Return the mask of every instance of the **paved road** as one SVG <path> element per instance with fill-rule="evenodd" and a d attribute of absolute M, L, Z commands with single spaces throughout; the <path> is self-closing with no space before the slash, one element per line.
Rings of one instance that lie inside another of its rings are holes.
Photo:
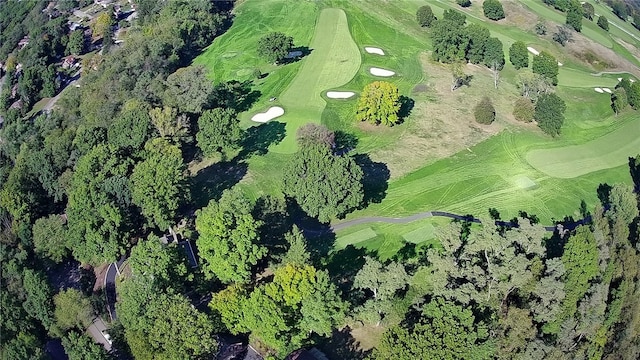
<path fill-rule="evenodd" d="M 104 286 L 107 302 L 107 307 L 110 317 L 112 321 L 117 319 L 116 311 L 115 306 L 117 298 L 115 284 L 117 275 L 119 274 L 119 269 L 122 265 L 126 259 L 124 256 L 116 263 L 111 263 L 108 268 L 104 281 Z"/>

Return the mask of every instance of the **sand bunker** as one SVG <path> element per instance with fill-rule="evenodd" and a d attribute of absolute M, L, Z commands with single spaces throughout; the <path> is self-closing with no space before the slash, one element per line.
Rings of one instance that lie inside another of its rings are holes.
<path fill-rule="evenodd" d="M 351 97 L 355 95 L 355 93 L 350 91 L 328 91 L 326 94 L 327 97 L 335 99 L 346 99 Z"/>
<path fill-rule="evenodd" d="M 595 91 L 599 93 L 604 93 L 604 90 L 601 88 L 597 87 L 593 89 L 595 90 Z"/>
<path fill-rule="evenodd" d="M 535 49 L 532 47 L 527 47 L 528 51 L 535 55 L 539 55 L 539 52 Z"/>
<path fill-rule="evenodd" d="M 564 65 L 560 62 L 557 62 L 558 66 L 562 66 Z"/>
<path fill-rule="evenodd" d="M 623 78 L 617 78 L 617 79 L 619 82 L 622 81 Z"/>
<path fill-rule="evenodd" d="M 275 106 L 270 108 L 265 112 L 256 114 L 251 119 L 252 121 L 257 122 L 264 123 L 268 121 L 283 115 L 284 111 L 283 107 Z"/>
<path fill-rule="evenodd" d="M 603 91 L 610 94 L 612 93 L 611 89 L 607 88 L 602 88 Z"/>
<path fill-rule="evenodd" d="M 384 51 L 382 49 L 375 47 L 366 47 L 364 48 L 366 52 L 372 54 L 385 55 Z"/>
<path fill-rule="evenodd" d="M 630 82 L 635 82 L 635 80 L 633 79 L 629 79 Z"/>
<path fill-rule="evenodd" d="M 388 70 L 379 68 L 372 67 L 371 69 L 370 67 L 370 72 L 372 75 L 384 77 L 389 77 L 395 75 L 395 72 L 393 71 Z"/>

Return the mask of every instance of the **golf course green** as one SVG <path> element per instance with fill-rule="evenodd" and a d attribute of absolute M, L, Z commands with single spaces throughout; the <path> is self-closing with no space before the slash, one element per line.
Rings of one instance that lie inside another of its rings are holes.
<path fill-rule="evenodd" d="M 640 116 L 631 108 L 616 116 L 610 108 L 610 94 L 594 92 L 594 87 L 615 89 L 618 77 L 635 78 L 639 73 L 599 73 L 547 37 L 539 37 L 512 24 L 488 21 L 476 5 L 466 11 L 449 2 L 404 0 L 294 2 L 283 0 L 246 0 L 238 6 L 237 16 L 253 19 L 236 23 L 194 62 L 207 66 L 214 81 L 251 80 L 249 69 L 258 68 L 268 76 L 253 81 L 261 96 L 251 109 L 239 115 L 245 127 L 260 126 L 248 119 L 272 106 L 281 106 L 286 112 L 273 121 L 284 123 L 285 137 L 270 146 L 268 153 L 247 159 L 248 172 L 238 185 L 252 198 L 281 192 L 282 164 L 288 161 L 296 150 L 295 131 L 301 125 L 312 122 L 324 124 L 332 130 L 350 134 L 358 140 L 352 154 L 365 154 L 394 170 L 411 157 L 412 167 L 397 176 L 392 173 L 383 200 L 348 214 L 346 220 L 372 216 L 402 217 L 425 211 L 439 211 L 486 216 L 489 208 L 497 209 L 503 219 L 511 219 L 522 211 L 537 215 L 545 225 L 568 216 L 577 216 L 581 200 L 591 207 L 597 203 L 596 188 L 602 183 L 630 183 L 627 158 L 640 152 Z M 447 8 L 466 12 L 468 22 L 482 25 L 503 42 L 507 63 L 500 76 L 500 85 L 494 90 L 490 71 L 478 67 L 470 86 L 455 91 L 436 91 L 440 85 L 448 87 L 448 68 L 429 60 L 432 46 L 428 31 L 416 25 L 415 10 L 428 3 L 438 18 Z M 556 92 L 568 105 L 560 137 L 553 138 L 544 134 L 535 125 L 518 123 L 511 114 L 514 102 L 519 95 L 515 80 L 518 73 L 508 60 L 508 48 L 514 41 L 522 41 L 538 50 L 563 55 Z M 397 85 L 402 94 L 415 100 L 414 109 L 402 124 L 389 128 L 364 126 L 355 121 L 356 96 L 366 84 L 381 79 L 368 72 L 371 67 L 393 70 L 397 75 L 385 79 Z M 335 248 L 341 248 L 353 243 L 392 257 L 406 242 L 427 244 L 443 220 L 426 219 L 407 224 L 368 224 L 337 230 Z M 295 46 L 308 46 L 310 53 L 296 62 L 275 66 L 257 58 L 255 47 L 259 39 L 267 31 L 280 31 L 295 38 Z M 492 133 L 473 142 L 438 142 L 440 147 L 450 147 L 446 157 L 422 151 L 435 139 L 449 133 L 448 122 Z M 470 124 L 472 108 L 484 94 L 496 103 L 497 121 L 489 126 Z M 621 29 L 609 34 L 586 20 L 581 37 L 618 51 Z M 523 8 L 535 15 L 556 23 L 565 20 L 560 13 L 542 4 L 527 2 Z M 445 122 L 434 124 L 429 112 L 445 101 L 453 107 L 444 113 Z M 357 94 L 349 99 L 330 99 L 325 96 L 327 90 L 351 91 Z M 384 48 L 384 55 L 366 53 L 364 47 Z M 283 22 L 283 11 L 300 15 Z M 619 58 L 629 60 L 630 53 L 622 51 Z"/>

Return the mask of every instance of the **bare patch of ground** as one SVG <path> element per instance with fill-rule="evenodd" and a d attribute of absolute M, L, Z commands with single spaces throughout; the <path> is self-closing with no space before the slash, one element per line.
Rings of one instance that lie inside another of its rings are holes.
<path fill-rule="evenodd" d="M 523 125 L 512 118 L 513 104 L 519 95 L 514 85 L 504 82 L 499 84 L 498 89 L 494 89 L 492 73 L 484 66 L 468 65 L 464 68 L 465 73 L 472 76 L 470 86 L 464 86 L 452 92 L 450 88 L 452 78 L 449 66 L 433 62 L 428 54 L 422 54 L 421 59 L 424 73 L 428 76 L 427 82 L 415 86 L 411 95 L 415 101 L 415 105 L 406 121 L 405 129 L 399 140 L 392 145 L 383 147 L 370 153 L 372 159 L 387 164 L 393 178 L 398 178 L 428 164 L 447 157 L 472 146 L 500 132 L 506 124 Z M 475 122 L 473 109 L 478 101 L 485 95 L 491 99 L 496 109 L 496 121 L 491 125 L 482 125 Z M 377 127 L 362 122 L 359 127 L 364 131 L 375 132 Z"/>
<path fill-rule="evenodd" d="M 367 350 L 371 349 L 376 346 L 379 342 L 386 327 L 380 326 L 365 325 L 363 326 L 358 326 L 354 327 L 351 331 L 351 335 L 355 341 L 359 346 L 361 350 Z"/>
<path fill-rule="evenodd" d="M 95 292 L 102 289 L 104 286 L 104 280 L 109 267 L 110 263 L 106 264 L 104 264 L 94 268 L 94 272 L 96 280 L 93 290 Z"/>
<path fill-rule="evenodd" d="M 573 41 L 568 43 L 566 48 L 571 56 L 575 59 L 588 65 L 594 70 L 599 71 L 603 70 L 612 71 L 626 71 L 634 74 L 640 76 L 640 70 L 632 63 L 618 54 L 613 50 L 592 41 L 580 34 L 574 32 Z M 639 55 L 634 53 L 635 57 Z"/>

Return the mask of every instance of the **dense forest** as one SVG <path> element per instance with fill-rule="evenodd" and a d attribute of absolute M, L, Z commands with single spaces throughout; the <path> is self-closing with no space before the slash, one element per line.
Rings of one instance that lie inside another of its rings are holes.
<path fill-rule="evenodd" d="M 476 221 L 457 220 L 437 230 L 438 247 L 407 246 L 388 262 L 353 246 L 330 254 L 326 248 L 333 235 L 325 223 L 363 204 L 370 185 L 352 156 L 340 153 L 340 136 L 321 126 L 304 127 L 298 134 L 298 151 L 284 167 L 286 195 L 251 198 L 235 186 L 232 170 L 241 166 L 243 157 L 261 155 L 266 135 L 240 128 L 236 113 L 246 110 L 251 96 L 251 83 L 210 81 L 203 67 L 189 66 L 193 58 L 231 25 L 233 3 L 201 0 L 138 1 L 138 17 L 127 30 L 125 42 L 84 52 L 81 86 L 67 88 L 53 110 L 28 114 L 36 100 L 58 94 L 55 65 L 71 52 L 66 21 L 44 15 L 45 1 L 0 2 L 0 59 L 7 67 L 0 110 L 4 120 L 0 132 L 0 261 L 2 265 L 0 300 L 0 355 L 2 359 L 46 359 L 45 343 L 59 338 L 70 359 L 209 359 L 222 349 L 222 338 L 232 335 L 249 342 L 268 358 L 282 359 L 297 349 L 317 346 L 343 359 L 640 359 L 640 239 L 639 222 L 640 156 L 629 160 L 630 175 L 635 185 L 604 184 L 597 190 L 601 203 L 593 209 L 582 208 L 585 224 L 573 227 L 568 220 L 549 233 L 533 216 L 523 216 L 508 224 L 486 217 Z M 118 284 L 117 319 L 109 325 L 114 348 L 109 354 L 84 332 L 96 315 L 109 320 L 102 291 L 94 292 L 94 267 L 126 257 L 129 270 Z M 377 348 L 363 351 L 353 342 L 334 343 L 335 334 L 360 325 L 384 330 Z M 200 266 L 192 269 L 180 247 L 159 241 L 170 227 L 196 242 Z M 212 180 L 206 188 L 195 182 L 186 164 L 208 156 L 220 159 L 207 174 Z M 78 287 L 57 284 L 49 275 L 67 264 L 80 265 Z M 19 50 L 18 41 L 28 35 L 30 44 Z M 63 9 L 72 9 L 83 3 L 69 0 Z M 352 194 L 349 198 L 331 198 L 342 190 Z M 23 107 L 9 106 L 20 99 Z"/>

